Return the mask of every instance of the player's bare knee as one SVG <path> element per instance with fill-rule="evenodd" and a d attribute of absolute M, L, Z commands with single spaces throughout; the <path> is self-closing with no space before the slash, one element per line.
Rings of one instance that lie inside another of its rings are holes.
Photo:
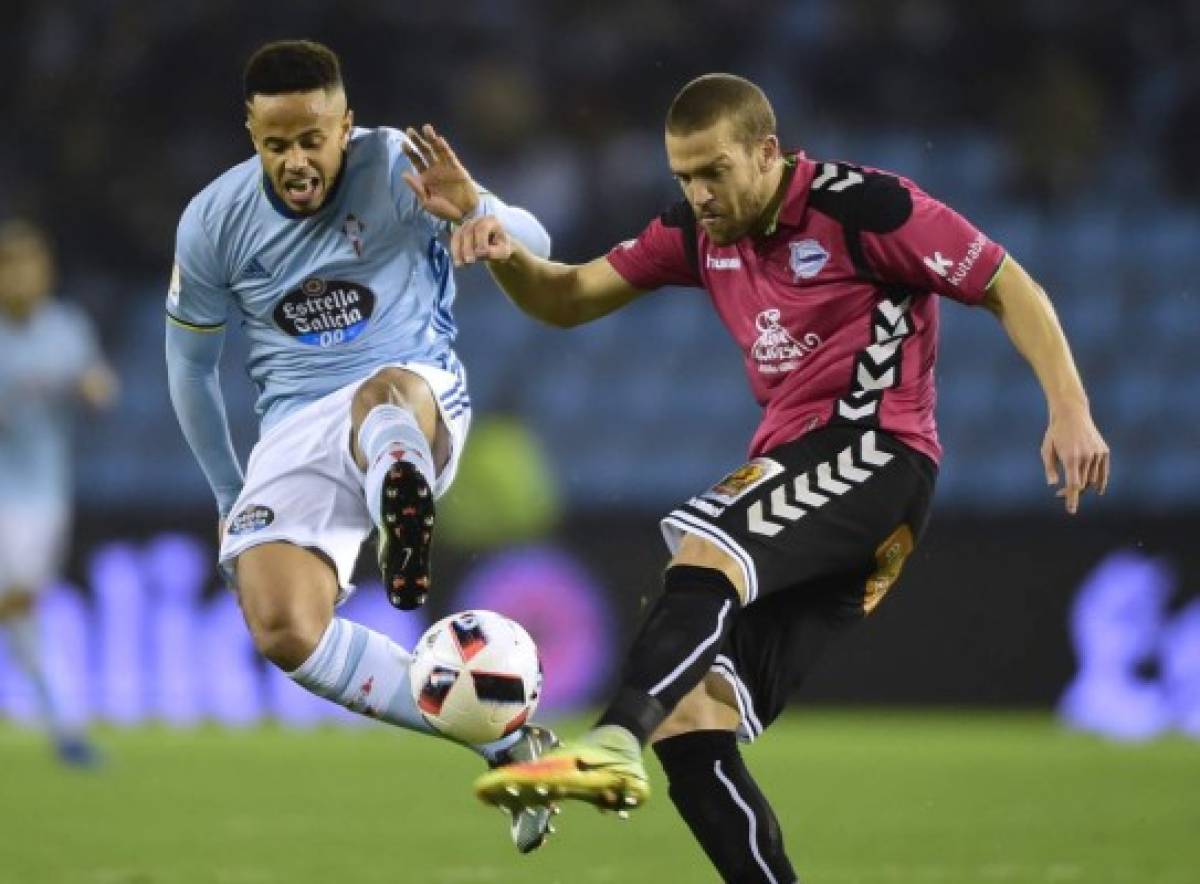
<path fill-rule="evenodd" d="M 681 565 L 708 568 L 720 571 L 729 579 L 735 588 L 744 605 L 748 595 L 744 573 L 736 560 L 726 552 L 702 537 L 689 533 L 683 535 L 678 549 L 670 562 L 669 566 Z"/>
<path fill-rule="evenodd" d="M 704 730 L 736 730 L 741 718 L 736 705 L 722 698 L 719 693 L 719 686 L 714 684 L 714 679 L 719 680 L 717 676 L 709 675 L 680 701 L 671 713 L 651 736 L 652 743 L 689 733 Z"/>
<path fill-rule="evenodd" d="M 321 617 L 319 613 L 305 607 L 284 602 L 273 604 L 247 604 L 243 594 L 243 614 L 257 650 L 268 660 L 285 671 L 292 671 L 300 667 L 311 655 L 318 645 L 328 624 L 328 619 Z"/>
<path fill-rule="evenodd" d="M 267 659 L 285 671 L 294 670 L 312 655 L 330 622 L 337 590 L 336 577 L 325 563 L 310 551 L 281 544 L 252 548 L 239 557 L 237 564 L 238 595 L 244 618 L 257 650 Z"/>
<path fill-rule="evenodd" d="M 352 413 L 356 424 L 360 422 L 370 410 L 379 405 L 389 404 L 402 406 L 414 412 L 431 396 L 427 383 L 418 375 L 400 368 L 386 368 L 377 372 L 356 388 L 352 401 Z"/>

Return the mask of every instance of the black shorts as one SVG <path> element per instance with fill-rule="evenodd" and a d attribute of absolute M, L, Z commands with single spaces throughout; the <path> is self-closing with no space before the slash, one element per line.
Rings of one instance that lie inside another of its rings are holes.
<path fill-rule="evenodd" d="M 673 551 L 684 533 L 698 534 L 726 552 L 741 566 L 749 598 L 739 613 L 712 669 L 733 685 L 742 713 L 742 737 L 753 739 L 778 715 L 830 639 L 871 612 L 890 589 L 925 528 L 937 472 L 933 462 L 879 430 L 835 426 L 817 430 L 754 459 L 669 514 L 662 522 L 664 534 Z"/>

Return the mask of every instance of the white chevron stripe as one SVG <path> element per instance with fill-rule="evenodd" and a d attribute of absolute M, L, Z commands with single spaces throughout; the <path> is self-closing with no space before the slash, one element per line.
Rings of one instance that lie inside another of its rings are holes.
<path fill-rule="evenodd" d="M 838 471 L 841 476 L 851 482 L 860 483 L 870 477 L 872 473 L 856 466 L 853 461 L 853 452 L 851 447 L 848 447 L 839 453 L 837 461 Z"/>
<path fill-rule="evenodd" d="M 910 335 L 910 330 L 906 320 L 902 318 L 892 328 L 882 324 L 875 324 L 874 329 L 874 335 L 876 343 L 882 343 L 897 338 L 902 338 Z"/>
<path fill-rule="evenodd" d="M 890 368 L 882 375 L 877 378 L 872 375 L 866 365 L 858 364 L 856 375 L 859 387 L 865 391 L 874 391 L 889 388 L 895 383 L 895 368 Z"/>
<path fill-rule="evenodd" d="M 878 402 L 874 400 L 868 402 L 864 405 L 856 407 L 844 400 L 838 402 L 838 408 L 839 416 L 849 420 L 859 420 L 874 415 L 878 406 Z"/>
<path fill-rule="evenodd" d="M 860 458 L 863 462 L 876 466 L 882 466 L 893 460 L 893 454 L 880 450 L 876 446 L 875 441 L 876 435 L 874 431 L 869 431 L 862 436 Z"/>
<path fill-rule="evenodd" d="M 804 516 L 805 510 L 791 505 L 788 501 L 786 495 L 786 483 L 775 488 L 771 495 L 771 507 L 773 516 L 791 521 L 795 521 Z"/>
<path fill-rule="evenodd" d="M 866 349 L 867 354 L 877 365 L 881 365 L 893 359 L 902 341 L 900 338 L 894 338 L 887 341 L 869 345 Z"/>
<path fill-rule="evenodd" d="M 906 298 L 898 304 L 885 300 L 879 302 L 878 307 L 888 322 L 894 326 L 903 318 L 908 309 L 910 302 L 910 298 Z"/>
<path fill-rule="evenodd" d="M 832 192 L 840 192 L 852 186 L 862 183 L 864 179 L 860 173 L 853 171 L 848 171 L 846 178 L 832 185 L 828 189 Z"/>
<path fill-rule="evenodd" d="M 811 183 L 811 189 L 818 190 L 831 180 L 837 176 L 837 168 L 835 164 L 827 162 L 822 165 L 822 173 Z"/>
<path fill-rule="evenodd" d="M 816 469 L 817 477 L 816 485 L 818 489 L 834 494 L 841 495 L 852 487 L 841 481 L 832 474 L 832 466 L 829 462 L 825 462 L 818 465 Z"/>
<path fill-rule="evenodd" d="M 761 501 L 757 501 L 748 509 L 747 524 L 750 532 L 769 537 L 773 537 L 783 530 L 783 525 L 765 519 L 763 513 L 763 505 Z"/>
<path fill-rule="evenodd" d="M 806 473 L 797 477 L 794 483 L 794 494 L 799 503 L 803 504 L 811 509 L 818 507 L 827 502 L 828 498 L 810 489 L 810 482 L 809 475 Z"/>

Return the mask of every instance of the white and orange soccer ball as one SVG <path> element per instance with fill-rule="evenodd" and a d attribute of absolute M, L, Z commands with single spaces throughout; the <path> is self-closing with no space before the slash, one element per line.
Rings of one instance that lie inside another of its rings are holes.
<path fill-rule="evenodd" d="M 410 670 L 410 684 L 414 700 L 424 717 L 437 731 L 459 742 L 478 745 L 496 740 L 522 726 L 535 711 L 542 689 L 542 668 L 535 643 L 523 627 L 511 619 L 490 611 L 477 610 L 456 613 L 433 624 L 417 642 Z"/>

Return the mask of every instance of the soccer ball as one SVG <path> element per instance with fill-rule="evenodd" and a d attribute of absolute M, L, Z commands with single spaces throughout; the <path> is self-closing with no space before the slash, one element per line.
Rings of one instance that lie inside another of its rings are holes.
<path fill-rule="evenodd" d="M 410 670 L 410 682 L 413 698 L 426 720 L 439 732 L 455 740 L 476 745 L 493 741 L 520 728 L 535 711 L 542 687 L 542 668 L 535 644 L 524 628 L 514 621 L 488 610 L 459 612 L 434 623 L 417 642 Z"/>

